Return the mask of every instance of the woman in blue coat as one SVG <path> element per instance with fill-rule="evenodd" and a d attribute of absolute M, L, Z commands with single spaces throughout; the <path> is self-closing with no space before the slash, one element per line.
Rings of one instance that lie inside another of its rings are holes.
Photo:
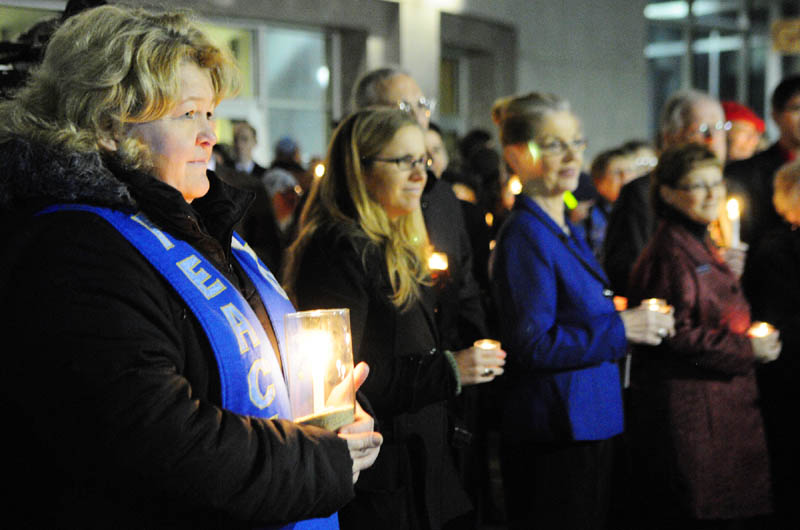
<path fill-rule="evenodd" d="M 673 330 L 672 316 L 639 308 L 616 313 L 606 276 L 583 238 L 564 216 L 563 194 L 576 188 L 586 145 L 577 117 L 571 112 L 568 102 L 552 94 L 533 93 L 500 101 L 493 110 L 507 162 L 523 183 L 523 189 L 497 240 L 490 271 L 499 314 L 502 340 L 508 354 L 502 424 L 505 437 L 501 456 L 510 528 L 604 528 L 607 511 L 612 461 L 611 439 L 623 431 L 622 397 L 617 361 L 625 355 L 627 340 L 656 345 Z"/>

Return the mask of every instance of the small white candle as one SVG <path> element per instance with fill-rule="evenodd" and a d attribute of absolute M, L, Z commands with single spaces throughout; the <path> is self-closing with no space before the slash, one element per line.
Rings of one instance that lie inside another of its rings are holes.
<path fill-rule="evenodd" d="M 740 210 L 738 201 L 734 198 L 732 198 L 727 201 L 726 205 L 727 215 L 730 222 L 731 232 L 730 248 L 737 248 L 741 245 L 740 234 Z"/>

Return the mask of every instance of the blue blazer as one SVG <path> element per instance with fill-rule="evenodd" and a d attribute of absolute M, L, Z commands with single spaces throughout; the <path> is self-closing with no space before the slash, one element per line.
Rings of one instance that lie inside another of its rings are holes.
<path fill-rule="evenodd" d="M 626 354 L 625 329 L 607 292 L 608 280 L 580 232 L 568 223 L 572 236 L 566 236 L 554 221 L 530 198 L 520 195 L 497 240 L 490 269 L 493 291 L 497 304 L 504 348 L 508 352 L 503 411 L 503 430 L 508 439 L 523 441 L 556 442 L 606 439 L 623 431 L 621 386 L 617 361 Z"/>

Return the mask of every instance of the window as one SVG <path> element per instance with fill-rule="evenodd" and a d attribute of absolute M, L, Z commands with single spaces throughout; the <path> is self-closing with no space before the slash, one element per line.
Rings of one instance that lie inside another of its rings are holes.
<path fill-rule="evenodd" d="M 648 43 L 645 49 L 650 83 L 653 98 L 652 129 L 656 131 L 659 111 L 671 93 L 682 88 L 694 88 L 707 92 L 721 100 L 735 100 L 747 104 L 763 117 L 768 111 L 765 98 L 767 79 L 765 67 L 769 51 L 768 42 L 768 8 L 761 6 L 757 7 L 747 0 L 692 0 L 655 2 L 647 4 L 644 11 L 648 26 Z"/>

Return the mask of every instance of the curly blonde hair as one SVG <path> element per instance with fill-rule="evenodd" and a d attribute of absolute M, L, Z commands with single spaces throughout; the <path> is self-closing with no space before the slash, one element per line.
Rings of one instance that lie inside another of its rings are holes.
<path fill-rule="evenodd" d="M 391 302 L 401 310 L 420 297 L 420 286 L 429 283 L 427 264 L 429 249 L 427 234 L 420 209 L 391 221 L 383 208 L 370 194 L 366 185 L 365 175 L 370 163 L 369 159 L 379 153 L 403 126 L 419 127 L 413 116 L 397 109 L 374 107 L 356 112 L 341 122 L 334 133 L 330 143 L 325 164 L 327 171 L 311 191 L 302 214 L 298 238 L 289 249 L 285 275 L 288 291 L 293 294 L 303 255 L 314 235 L 320 229 L 336 225 L 347 235 L 354 238 L 366 236 L 370 243 L 382 250 L 393 292 Z"/>
<path fill-rule="evenodd" d="M 184 62 L 194 63 L 210 73 L 216 103 L 236 93 L 239 85 L 239 70 L 228 52 L 215 46 L 193 22 L 187 12 L 150 13 L 141 9 L 107 5 L 88 10 L 67 20 L 51 37 L 42 64 L 33 72 L 29 81 L 10 101 L 0 104 L 0 142 L 12 136 L 20 136 L 70 151 L 88 152 L 105 150 L 116 143 L 122 160 L 133 167 L 148 169 L 152 167 L 149 151 L 141 142 L 123 137 L 125 124 L 148 122 L 165 116 L 177 102 L 180 90 L 178 72 Z"/>

